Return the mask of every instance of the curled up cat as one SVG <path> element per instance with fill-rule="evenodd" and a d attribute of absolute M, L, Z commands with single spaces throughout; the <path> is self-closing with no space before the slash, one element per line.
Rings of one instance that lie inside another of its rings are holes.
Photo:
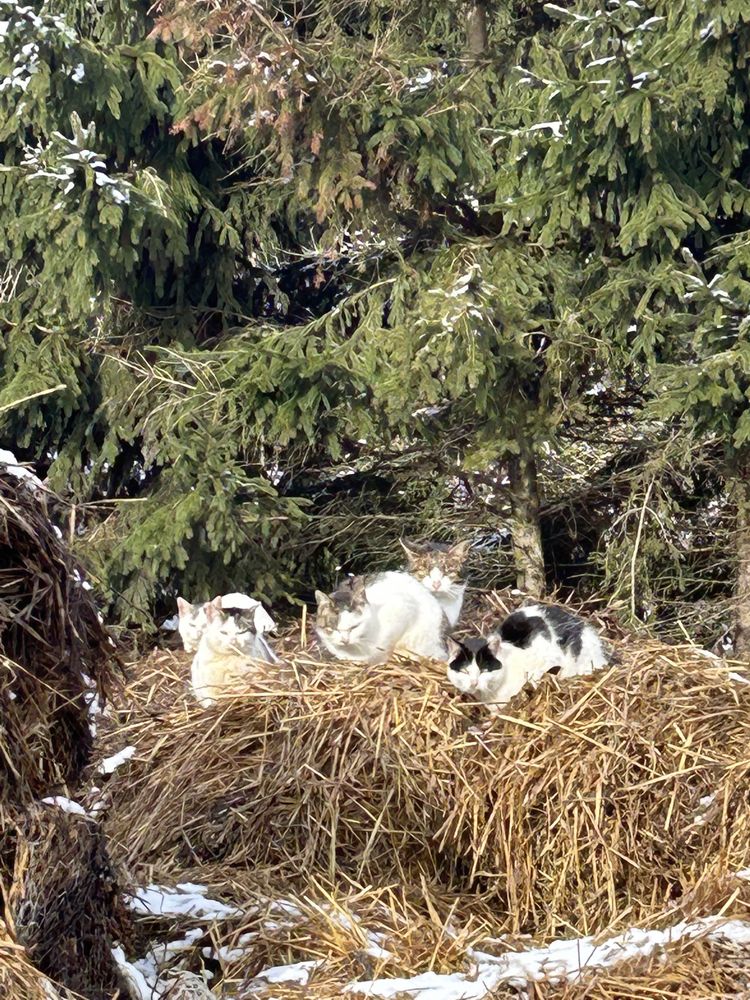
<path fill-rule="evenodd" d="M 372 664 L 386 662 L 392 653 L 445 660 L 446 650 L 443 639 L 444 614 L 436 598 L 408 573 L 385 572 L 366 579 L 362 577 L 351 578 L 330 596 L 316 590 L 317 611 L 316 631 L 323 645 L 337 658 Z"/>
<path fill-rule="evenodd" d="M 402 538 L 401 544 L 407 556 L 408 572 L 424 586 L 437 600 L 441 606 L 450 626 L 454 626 L 459 618 L 466 588 L 462 573 L 469 549 L 469 543 L 465 541 L 451 545 L 431 542 L 420 544 Z"/>
<path fill-rule="evenodd" d="M 206 624 L 193 660 L 191 672 L 192 688 L 197 701 L 204 709 L 214 704 L 219 696 L 247 686 L 252 679 L 267 674 L 267 668 L 263 664 L 275 664 L 279 662 L 264 636 L 255 629 L 254 610 L 242 609 L 221 609 L 222 598 L 218 597 L 205 605 Z"/>
<path fill-rule="evenodd" d="M 553 673 L 563 678 L 590 673 L 607 665 L 609 659 L 598 635 L 591 625 L 561 606 L 532 605 L 514 612 L 503 621 L 498 630 L 487 637 L 459 642 L 453 639 L 448 640 L 449 656 L 447 675 L 456 688 L 488 706 L 491 711 L 498 711 L 529 682 L 535 687 L 546 673 Z"/>

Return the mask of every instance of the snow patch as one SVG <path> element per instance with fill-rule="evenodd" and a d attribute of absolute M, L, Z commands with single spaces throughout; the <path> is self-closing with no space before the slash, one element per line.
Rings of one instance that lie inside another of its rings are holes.
<path fill-rule="evenodd" d="M 173 889 L 153 884 L 139 889 L 131 896 L 125 896 L 126 902 L 134 912 L 145 915 L 204 917 L 212 919 L 224 919 L 243 915 L 243 910 L 206 897 L 208 890 L 205 886 L 189 883 L 180 883 Z"/>
<path fill-rule="evenodd" d="M 308 960 L 284 966 L 271 967 L 260 972 L 253 979 L 258 980 L 264 980 L 268 983 L 295 983 L 301 985 L 307 985 L 312 972 L 323 964 L 323 960 Z"/>
<path fill-rule="evenodd" d="M 55 805 L 66 813 L 87 817 L 86 810 L 79 804 L 68 798 L 63 796 L 51 796 L 41 800 L 43 804 Z"/>
<path fill-rule="evenodd" d="M 127 746 L 118 753 L 109 757 L 104 759 L 99 766 L 98 773 L 105 775 L 113 774 L 121 764 L 132 758 L 136 751 L 135 746 Z"/>
<path fill-rule="evenodd" d="M 650 955 L 656 950 L 685 939 L 692 939 L 704 936 L 727 939 L 741 945 L 750 944 L 750 922 L 714 916 L 690 922 L 682 922 L 663 931 L 649 931 L 633 928 L 596 946 L 592 937 L 552 942 L 549 946 L 505 955 L 498 957 L 470 950 L 468 954 L 476 966 L 473 976 L 465 973 L 441 974 L 429 972 L 407 979 L 383 979 L 348 983 L 345 992 L 385 998 L 406 994 L 422 1000 L 479 1000 L 504 984 L 523 989 L 533 982 L 543 981 L 553 983 L 577 980 L 586 969 L 605 968 L 633 958 Z"/>
<path fill-rule="evenodd" d="M 26 482 L 36 488 L 40 489 L 44 488 L 42 483 L 34 473 L 18 463 L 14 454 L 10 451 L 4 449 L 0 449 L 0 466 L 4 466 L 4 471 L 22 481 Z"/>

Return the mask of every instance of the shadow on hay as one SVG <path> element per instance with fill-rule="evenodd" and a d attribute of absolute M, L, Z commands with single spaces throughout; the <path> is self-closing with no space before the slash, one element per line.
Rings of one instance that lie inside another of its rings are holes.
<path fill-rule="evenodd" d="M 50 523 L 46 494 L 0 470 L 0 709 L 4 723 L 0 735 L 0 809 L 22 806 L 77 782 L 89 759 L 92 745 L 88 711 L 92 681 L 101 700 L 106 697 L 121 667 L 118 658 L 90 593 L 82 585 L 82 570 Z"/>
<path fill-rule="evenodd" d="M 54 806 L 37 806 L 29 811 L 15 829 L 15 859 L 12 887 L 8 896 L 8 911 L 12 916 L 16 939 L 36 967 L 53 980 L 91 1000 L 110 1000 L 120 983 L 110 949 L 115 942 L 129 943 L 131 919 L 121 900 L 118 877 L 99 826 L 87 817 L 66 813 Z"/>

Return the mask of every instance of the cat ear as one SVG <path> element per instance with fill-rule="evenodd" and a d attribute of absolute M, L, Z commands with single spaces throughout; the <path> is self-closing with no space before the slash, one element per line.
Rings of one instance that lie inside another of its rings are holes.
<path fill-rule="evenodd" d="M 192 608 L 191 604 L 180 596 L 177 596 L 177 603 L 178 613 L 181 618 L 187 615 L 191 612 Z"/>
<path fill-rule="evenodd" d="M 365 584 L 364 577 L 360 576 L 351 578 L 350 585 L 352 596 L 354 603 L 363 604 L 367 603 Z"/>
<path fill-rule="evenodd" d="M 272 631 L 276 628 L 276 624 L 260 602 L 254 610 L 254 627 L 257 634 L 261 635 L 265 632 Z"/>
<path fill-rule="evenodd" d="M 222 607 L 222 598 L 220 594 L 212 600 L 206 603 L 204 607 L 207 621 L 210 623 L 219 619 L 221 615 Z"/>
<path fill-rule="evenodd" d="M 448 653 L 448 663 L 454 662 L 464 651 L 464 647 L 457 641 L 450 637 L 448 637 L 446 641 L 446 645 Z"/>
<path fill-rule="evenodd" d="M 416 543 L 412 542 L 404 538 L 399 539 L 400 544 L 406 553 L 409 558 L 420 551 L 420 547 Z"/>
<path fill-rule="evenodd" d="M 453 545 L 450 550 L 450 554 L 455 557 L 465 560 L 468 555 L 470 547 L 470 543 L 468 540 L 464 540 Z"/>
<path fill-rule="evenodd" d="M 315 596 L 316 602 L 319 607 L 324 607 L 332 603 L 329 596 L 318 590 L 315 590 Z"/>
<path fill-rule="evenodd" d="M 487 649 L 495 658 L 499 660 L 503 641 L 500 635 L 493 633 L 487 637 L 486 642 Z"/>

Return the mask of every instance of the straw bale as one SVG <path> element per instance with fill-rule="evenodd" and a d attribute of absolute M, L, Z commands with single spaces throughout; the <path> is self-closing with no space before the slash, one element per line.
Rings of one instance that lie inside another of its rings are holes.
<path fill-rule="evenodd" d="M 4 924 L 0 920 L 0 997 L 16 1000 L 63 1000 L 63 996 L 53 983 L 30 963 L 23 947 L 13 940 Z M 78 995 L 67 991 L 64 1000 L 82 1000 Z"/>
<path fill-rule="evenodd" d="M 230 700 L 208 713 L 182 700 L 162 712 L 136 713 L 105 752 L 133 743 L 137 754 L 115 774 L 114 806 L 108 824 L 113 848 L 135 875 L 181 878 L 185 867 L 216 863 L 228 870 L 264 869 L 303 889 L 312 877 L 333 887 L 352 884 L 430 886 L 430 892 L 482 894 L 494 907 L 498 929 L 548 936 L 589 933 L 641 919 L 683 899 L 702 880 L 750 865 L 750 686 L 732 682 L 726 666 L 705 658 L 691 648 L 635 641 L 622 646 L 622 664 L 590 677 L 560 682 L 551 677 L 535 693 L 519 695 L 504 717 L 490 722 L 480 708 L 462 701 L 449 687 L 438 665 L 393 663 L 370 669 L 343 663 L 319 663 L 306 654 L 291 658 L 296 674 L 288 689 L 259 691 Z"/>
<path fill-rule="evenodd" d="M 128 942 L 130 937 L 130 916 L 121 902 L 118 875 L 110 858 L 100 827 L 90 817 L 71 813 L 52 805 L 38 805 L 30 808 L 16 824 L 13 833 L 15 843 L 13 881 L 7 893 L 5 919 L 16 942 L 36 969 L 68 990 L 92 1000 L 110 1000 L 120 983 L 110 950 L 116 942 Z"/>
<path fill-rule="evenodd" d="M 492 936 L 481 901 L 473 922 L 468 898 L 463 912 L 457 907 L 447 919 L 432 920 L 405 903 L 401 891 L 364 888 L 345 894 L 327 893 L 322 886 L 312 886 L 304 896 L 290 895 L 280 885 L 266 897 L 253 886 L 253 875 L 246 875 L 234 886 L 245 907 L 245 917 L 220 921 L 207 930 L 204 918 L 175 918 L 173 927 L 160 927 L 159 944 L 153 954 L 166 956 L 166 964 L 159 961 L 163 982 L 189 968 L 194 976 L 208 970 L 217 996 L 323 1000 L 347 996 L 345 984 L 364 980 L 406 978 L 425 973 L 462 973 L 470 981 L 476 956 L 501 955 L 543 946 L 545 942 Z M 585 997 L 683 996 L 695 1000 L 716 994 L 699 992 L 698 983 L 733 984 L 739 990 L 724 995 L 740 997 L 750 971 L 750 949 L 733 943 L 714 930 L 711 939 L 691 939 L 658 948 L 654 957 L 631 960 L 606 969 L 584 969 L 582 981 L 567 984 L 543 982 L 530 985 L 528 997 L 572 1000 Z M 711 910 L 747 921 L 750 905 L 737 899 L 738 878 L 716 886 Z M 674 927 L 677 915 L 666 911 L 647 922 L 647 929 Z M 310 980 L 299 982 L 264 974 L 281 966 L 286 974 L 304 970 Z M 518 997 L 518 989 L 509 985 L 495 989 L 493 996 Z M 219 873 L 204 869 L 190 877 L 210 878 Z M 614 936 L 610 928 L 598 936 L 600 944 Z M 550 962 L 550 976 L 559 970 L 556 962 Z M 209 897 L 224 899 L 212 886 Z"/>
<path fill-rule="evenodd" d="M 9 473 L 0 465 L 0 711 L 4 723 L 0 731 L 0 829 L 5 809 L 11 812 L 78 780 L 89 758 L 92 742 L 88 716 L 86 675 L 96 684 L 100 698 L 107 696 L 119 664 L 105 627 L 101 625 L 91 593 L 82 587 L 82 570 L 51 524 L 47 507 L 54 499 L 40 488 Z"/>

